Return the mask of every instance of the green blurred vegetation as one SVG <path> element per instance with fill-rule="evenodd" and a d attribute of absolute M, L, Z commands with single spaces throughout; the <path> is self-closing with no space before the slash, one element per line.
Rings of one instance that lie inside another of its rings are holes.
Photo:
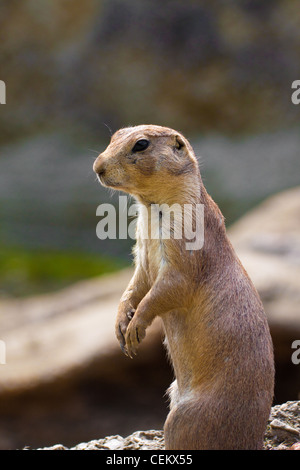
<path fill-rule="evenodd" d="M 116 271 L 126 266 L 126 261 L 117 258 L 100 255 L 76 252 L 71 252 L 52 250 L 30 250 L 14 246 L 0 248 L 0 296 L 22 296 L 42 293 L 56 290 L 76 281 Z"/>

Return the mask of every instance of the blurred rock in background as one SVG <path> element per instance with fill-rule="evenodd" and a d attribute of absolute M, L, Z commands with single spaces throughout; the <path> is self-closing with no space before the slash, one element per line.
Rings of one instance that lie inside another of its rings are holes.
<path fill-rule="evenodd" d="M 98 0 L 74 1 L 48 0 L 12 0 L 0 3 L 0 79 L 6 83 L 6 105 L 0 105 L 0 336 L 7 346 L 7 363 L 0 366 L 0 448 L 49 445 L 60 442 L 70 445 L 111 434 L 126 435 L 139 429 L 161 428 L 167 412 L 167 400 L 164 394 L 173 376 L 161 345 L 160 324 L 156 325 L 135 361 L 123 357 L 114 337 L 113 324 L 119 296 L 130 275 L 132 240 L 99 240 L 96 235 L 96 207 L 103 202 L 113 202 L 118 210 L 118 195 L 107 191 L 98 184 L 92 171 L 93 160 L 109 143 L 110 134 L 120 127 L 144 123 L 165 125 L 182 131 L 195 148 L 206 187 L 223 211 L 233 242 L 261 295 L 269 318 L 275 349 L 277 368 L 275 403 L 298 399 L 300 368 L 291 362 L 291 341 L 300 339 L 299 284 L 299 241 L 300 107 L 291 103 L 291 83 L 300 78 L 300 18 L 298 0 L 220 2 L 216 1 Z"/>

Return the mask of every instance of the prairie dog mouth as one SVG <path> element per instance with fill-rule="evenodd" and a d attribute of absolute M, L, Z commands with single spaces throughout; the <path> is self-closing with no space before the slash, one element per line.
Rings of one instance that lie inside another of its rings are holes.
<path fill-rule="evenodd" d="M 97 174 L 98 182 L 99 180 L 100 184 L 106 187 L 112 187 L 112 188 L 121 186 L 121 184 L 113 181 L 107 177 L 106 177 L 102 174 Z"/>

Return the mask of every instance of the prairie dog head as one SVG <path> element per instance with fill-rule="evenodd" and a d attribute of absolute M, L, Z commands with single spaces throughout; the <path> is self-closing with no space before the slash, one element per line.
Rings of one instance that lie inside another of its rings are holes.
<path fill-rule="evenodd" d="M 151 125 L 142 125 L 120 129 L 112 137 L 110 143 L 104 152 L 99 155 L 94 163 L 93 169 L 102 185 L 129 193 L 143 200 L 152 201 L 165 200 L 170 194 L 178 192 L 178 188 L 183 184 L 183 178 L 193 180 L 198 172 L 198 164 L 191 146 L 187 140 L 179 133 L 172 129 L 164 127 Z"/>

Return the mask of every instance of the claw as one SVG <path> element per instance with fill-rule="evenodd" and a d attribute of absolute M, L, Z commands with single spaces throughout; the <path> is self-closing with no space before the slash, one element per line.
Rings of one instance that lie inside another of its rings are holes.
<path fill-rule="evenodd" d="M 128 357 L 131 359 L 133 359 L 133 351 L 129 350 L 131 351 L 128 351 Z"/>
<path fill-rule="evenodd" d="M 122 332 L 120 324 L 119 323 L 118 327 L 120 335 L 122 338 L 123 344 L 125 344 L 125 338 L 123 332 Z"/>
<path fill-rule="evenodd" d="M 128 354 L 126 349 L 123 344 L 120 343 L 120 345 L 122 352 L 126 355 L 124 356 L 128 356 Z"/>
<path fill-rule="evenodd" d="M 123 332 L 122 332 L 120 324 L 119 325 L 118 327 L 120 335 L 122 339 L 123 340 L 119 341 L 122 352 L 127 356 L 128 356 L 128 354 L 127 350 L 125 346 L 125 338 Z"/>
<path fill-rule="evenodd" d="M 129 321 L 133 318 L 135 311 L 135 309 L 130 309 L 132 310 L 129 310 L 126 314 Z"/>

